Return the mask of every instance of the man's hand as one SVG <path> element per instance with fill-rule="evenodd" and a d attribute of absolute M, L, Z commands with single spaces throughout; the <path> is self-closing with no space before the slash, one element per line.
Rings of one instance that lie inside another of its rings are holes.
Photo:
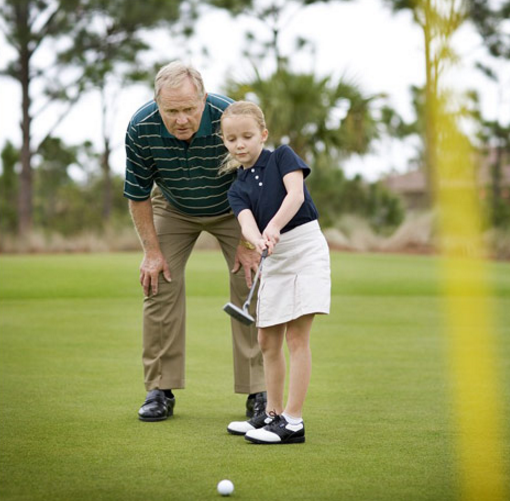
<path fill-rule="evenodd" d="M 150 293 L 155 296 L 158 292 L 158 279 L 161 272 L 167 282 L 171 282 L 171 274 L 167 263 L 161 251 L 158 238 L 153 220 L 153 211 L 150 199 L 138 202 L 129 199 L 129 204 L 130 212 L 142 245 L 144 252 L 144 257 L 140 267 L 140 282 L 143 288 L 145 296 L 149 297 Z"/>
<path fill-rule="evenodd" d="M 239 271 L 241 265 L 243 267 L 246 281 L 248 287 L 250 288 L 252 285 L 252 275 L 251 271 L 257 272 L 259 264 L 260 256 L 255 250 L 250 250 L 246 248 L 242 245 L 238 245 L 236 254 L 235 259 L 234 268 L 231 270 L 233 274 Z"/>
<path fill-rule="evenodd" d="M 164 256 L 160 253 L 156 253 L 154 254 L 145 254 L 142 262 L 140 266 L 140 282 L 143 288 L 145 297 L 149 297 L 150 293 L 155 296 L 158 292 L 158 281 L 160 273 L 163 273 L 164 278 L 167 282 L 171 282 L 171 276 L 169 268 Z"/>

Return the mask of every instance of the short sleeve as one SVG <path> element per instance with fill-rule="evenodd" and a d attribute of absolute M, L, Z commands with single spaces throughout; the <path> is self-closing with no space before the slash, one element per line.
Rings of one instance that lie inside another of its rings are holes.
<path fill-rule="evenodd" d="M 302 170 L 305 179 L 311 172 L 311 168 L 287 145 L 282 145 L 276 149 L 277 157 L 277 161 L 278 167 L 282 177 L 291 172 L 298 170 Z"/>
<path fill-rule="evenodd" d="M 229 204 L 234 213 L 237 218 L 239 213 L 246 209 L 251 209 L 250 203 L 248 197 L 243 194 L 238 181 L 235 181 L 230 188 L 227 193 Z"/>
<path fill-rule="evenodd" d="M 150 153 L 149 146 L 144 147 L 141 143 L 138 135 L 136 126 L 131 121 L 127 129 L 125 142 L 126 154 L 126 170 L 124 190 L 124 196 L 133 200 L 145 200 L 149 198 L 153 186 L 154 174 L 153 161 Z"/>

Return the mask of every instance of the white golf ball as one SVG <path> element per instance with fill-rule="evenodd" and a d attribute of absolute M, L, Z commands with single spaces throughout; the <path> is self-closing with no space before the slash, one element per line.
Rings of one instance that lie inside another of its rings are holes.
<path fill-rule="evenodd" d="M 217 488 L 218 492 L 223 496 L 228 496 L 233 493 L 234 489 L 234 484 L 229 480 L 225 479 L 223 480 L 222 480 L 218 483 Z"/>

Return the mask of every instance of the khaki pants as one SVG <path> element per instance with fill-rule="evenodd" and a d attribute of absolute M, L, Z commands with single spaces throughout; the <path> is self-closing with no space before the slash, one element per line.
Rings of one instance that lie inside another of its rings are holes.
<path fill-rule="evenodd" d="M 144 298 L 143 325 L 143 361 L 146 390 L 158 389 L 179 389 L 185 387 L 185 267 L 197 239 L 202 231 L 207 231 L 217 238 L 227 264 L 230 277 L 230 301 L 237 305 L 241 306 L 248 296 L 248 290 L 242 269 L 236 274 L 229 272 L 233 267 L 236 250 L 240 237 L 240 226 L 232 213 L 219 216 L 207 217 L 188 216 L 175 210 L 160 193 L 155 190 L 152 199 L 155 225 L 161 248 L 169 266 L 172 280 L 169 284 L 161 274 L 158 286 L 158 295 Z M 257 330 L 255 326 L 247 327 L 231 318 L 234 364 L 234 389 L 236 393 L 255 393 L 265 390 L 262 358 L 257 339 Z M 253 315 L 256 304 L 251 304 Z"/>

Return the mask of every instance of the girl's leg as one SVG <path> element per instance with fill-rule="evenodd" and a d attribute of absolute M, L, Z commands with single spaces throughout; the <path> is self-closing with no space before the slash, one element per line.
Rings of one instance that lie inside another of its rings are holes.
<path fill-rule="evenodd" d="M 263 356 L 265 379 L 267 390 L 267 413 L 272 412 L 280 415 L 283 410 L 284 387 L 286 372 L 286 362 L 283 347 L 285 324 L 281 324 L 265 328 L 260 328 L 258 332 L 258 339 L 261 351 Z"/>
<path fill-rule="evenodd" d="M 263 354 L 268 396 L 268 410 L 274 410 L 280 415 L 262 428 L 247 431 L 244 438 L 251 442 L 259 444 L 288 444 L 305 442 L 305 428 L 302 419 L 302 409 L 310 379 L 311 369 L 311 354 L 309 344 L 309 336 L 314 315 L 307 315 L 290 322 L 284 326 L 277 326 L 267 329 L 260 329 L 260 344 Z M 285 326 L 287 342 L 290 354 L 290 382 L 287 406 L 283 414 L 278 404 L 276 396 L 279 391 L 279 401 L 282 402 L 285 367 L 285 361 L 282 346 Z M 269 356 L 270 350 L 275 354 L 275 359 Z M 269 407 L 275 402 L 275 409 Z M 274 336 L 269 334 L 273 330 Z"/>
<path fill-rule="evenodd" d="M 287 416 L 294 418 L 302 418 L 302 410 L 310 380 L 312 363 L 311 359 L 310 340 L 310 335 L 314 314 L 311 315 L 306 315 L 292 321 L 287 324 L 286 338 L 289 351 L 290 359 L 289 391 L 287 404 L 284 411 Z"/>

